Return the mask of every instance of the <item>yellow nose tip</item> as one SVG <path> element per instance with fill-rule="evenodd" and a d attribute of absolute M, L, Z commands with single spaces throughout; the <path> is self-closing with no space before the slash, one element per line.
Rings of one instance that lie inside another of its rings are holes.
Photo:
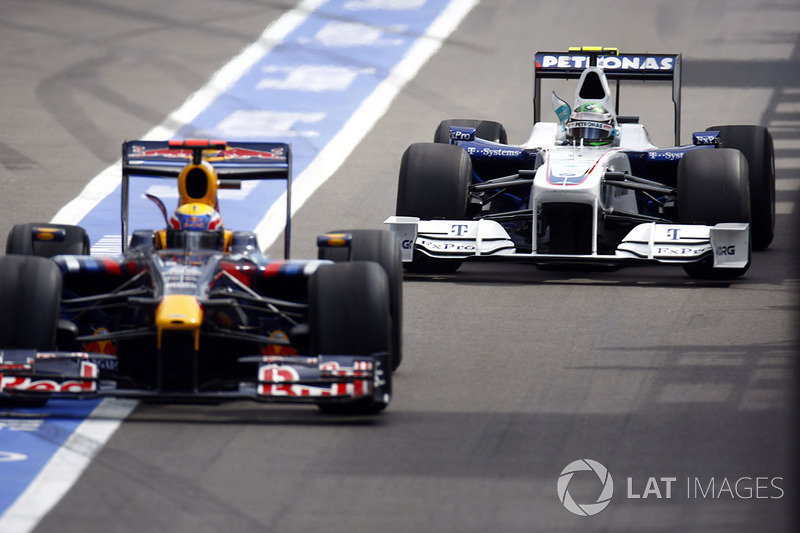
<path fill-rule="evenodd" d="M 164 297 L 158 306 L 156 312 L 156 324 L 159 329 L 194 329 L 199 328 L 202 323 L 203 315 L 203 310 L 196 298 L 190 295 L 170 295 Z"/>

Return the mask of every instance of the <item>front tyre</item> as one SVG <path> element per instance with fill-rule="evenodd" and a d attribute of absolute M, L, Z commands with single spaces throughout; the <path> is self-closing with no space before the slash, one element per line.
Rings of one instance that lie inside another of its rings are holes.
<path fill-rule="evenodd" d="M 388 276 L 378 263 L 357 261 L 337 263 L 320 266 L 311 277 L 309 287 L 309 312 L 311 355 L 337 354 L 358 355 L 389 354 L 392 345 L 389 289 Z M 392 369 L 388 357 L 377 358 L 375 371 L 381 373 L 382 380 L 371 397 L 358 399 L 345 403 L 321 403 L 318 408 L 325 413 L 355 415 L 375 414 L 386 408 L 391 398 Z"/>
<path fill-rule="evenodd" d="M 724 148 L 695 150 L 687 152 L 678 164 L 678 222 L 686 224 L 698 224 L 710 226 L 729 222 L 750 223 L 750 213 L 748 164 L 743 154 L 737 150 Z M 723 279 L 740 277 L 749 269 L 749 262 L 745 267 L 736 269 L 713 268 L 713 258 L 708 258 L 701 262 L 684 265 L 684 269 L 691 277 Z"/>
<path fill-rule="evenodd" d="M 472 177 L 472 162 L 464 149 L 453 145 L 430 143 L 417 143 L 409 146 L 403 155 L 400 168 L 396 209 L 396 215 L 417 217 L 423 220 L 461 220 L 466 218 L 469 190 Z M 431 258 L 417 252 L 412 263 L 405 263 L 404 267 L 410 271 L 432 273 L 445 273 L 456 272 L 462 261 Z"/>
<path fill-rule="evenodd" d="M 768 129 L 761 126 L 734 125 L 732 126 L 717 126 L 706 129 L 719 131 L 723 147 L 736 149 L 743 153 L 748 162 L 751 212 L 751 231 L 752 245 L 755 250 L 762 250 L 768 248 L 774 238 L 775 222 L 775 180 L 774 147 L 772 136 Z"/>
<path fill-rule="evenodd" d="M 56 338 L 62 287 L 62 278 L 60 270 L 54 262 L 46 258 L 18 255 L 0 256 L 0 349 L 30 349 L 38 351 L 51 351 L 56 349 Z M 14 399 L 1 402 L 6 405 L 17 406 L 42 406 L 46 404 L 46 399 Z"/>
<path fill-rule="evenodd" d="M 392 351 L 391 356 L 392 370 L 397 370 L 402 361 L 402 317 L 403 305 L 402 282 L 403 276 L 400 246 L 396 236 L 392 232 L 385 230 L 365 230 L 339 230 L 328 233 L 347 233 L 353 236 L 349 247 L 320 247 L 318 251 L 318 258 L 336 261 L 373 261 L 382 266 L 387 275 L 390 293 L 390 311 L 392 322 Z"/>

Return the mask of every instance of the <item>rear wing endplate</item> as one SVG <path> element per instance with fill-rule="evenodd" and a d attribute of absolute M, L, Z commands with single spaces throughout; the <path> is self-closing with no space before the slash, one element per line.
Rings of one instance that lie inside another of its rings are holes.
<path fill-rule="evenodd" d="M 533 104 L 534 124 L 541 120 L 541 79 L 578 79 L 585 68 L 591 66 L 602 67 L 607 79 L 616 81 L 616 109 L 619 113 L 620 82 L 624 80 L 647 81 L 672 81 L 672 98 L 674 105 L 674 127 L 675 145 L 680 146 L 681 84 L 681 54 L 619 54 L 618 49 L 595 47 L 572 48 L 567 52 L 536 52 L 534 59 L 533 83 L 534 87 Z"/>
<path fill-rule="evenodd" d="M 141 177 L 177 179 L 185 166 L 205 160 L 213 166 L 218 178 L 220 188 L 234 188 L 242 180 L 286 180 L 286 218 L 284 254 L 288 260 L 290 253 L 292 158 L 290 144 L 275 142 L 248 142 L 193 140 L 151 141 L 141 140 L 125 141 L 122 146 L 122 184 L 121 205 L 122 243 L 123 253 L 127 247 L 129 200 L 129 177 Z"/>

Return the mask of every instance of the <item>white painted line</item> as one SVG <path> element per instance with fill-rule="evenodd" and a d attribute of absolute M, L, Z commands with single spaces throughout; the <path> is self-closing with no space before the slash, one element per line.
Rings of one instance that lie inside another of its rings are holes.
<path fill-rule="evenodd" d="M 800 150 L 800 139 L 796 138 L 773 138 L 774 148 L 777 150 Z"/>
<path fill-rule="evenodd" d="M 789 215 L 793 213 L 795 202 L 789 201 L 780 201 L 775 203 L 775 213 L 778 215 Z"/>
<path fill-rule="evenodd" d="M 778 103 L 774 111 L 776 114 L 787 113 L 792 113 L 792 114 L 800 112 L 800 102 L 791 102 L 783 101 Z"/>
<path fill-rule="evenodd" d="M 800 158 L 780 157 L 775 159 L 775 164 L 776 170 L 800 169 Z"/>
<path fill-rule="evenodd" d="M 332 176 L 354 149 L 385 113 L 399 92 L 416 74 L 478 2 L 478 0 L 452 0 L 445 10 L 438 16 L 387 77 L 360 106 L 335 136 L 300 175 L 294 179 L 292 190 L 292 214 L 296 213 L 314 192 Z M 269 248 L 283 232 L 286 213 L 286 198 L 284 193 L 272 206 L 255 229 L 262 250 Z"/>
<path fill-rule="evenodd" d="M 111 234 L 109 235 L 105 235 L 95 244 L 91 248 L 91 254 L 100 256 L 105 255 L 115 255 L 120 253 L 122 238 L 120 234 Z"/>
<path fill-rule="evenodd" d="M 71 487 L 107 441 L 138 403 L 130 400 L 114 400 L 106 399 L 99 404 L 84 422 L 80 424 L 63 445 L 51 458 L 45 467 L 21 495 L 6 511 L 0 519 L 0 531 L 7 533 L 24 533 L 32 530 L 46 513 L 50 511 Z"/>
<path fill-rule="evenodd" d="M 259 39 L 244 49 L 228 63 L 215 73 L 207 84 L 189 97 L 182 106 L 170 114 L 162 124 L 150 130 L 142 139 L 147 140 L 160 140 L 172 138 L 180 128 L 192 121 L 212 103 L 215 98 L 228 90 L 259 60 L 309 17 L 308 16 L 328 0 L 303 0 L 297 7 L 283 15 L 264 30 Z M 101 201 L 114 191 L 121 181 L 121 161 L 117 161 L 92 179 L 80 194 L 61 209 L 51 221 L 52 223 L 76 224 Z"/>

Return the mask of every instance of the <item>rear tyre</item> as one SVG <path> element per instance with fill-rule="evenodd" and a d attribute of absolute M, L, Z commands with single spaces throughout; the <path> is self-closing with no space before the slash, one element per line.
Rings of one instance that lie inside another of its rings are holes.
<path fill-rule="evenodd" d="M 743 154 L 737 150 L 722 148 L 690 151 L 685 154 L 678 166 L 678 217 L 680 223 L 710 225 L 731 222 L 750 223 L 750 210 L 748 172 L 748 164 Z M 685 265 L 684 269 L 691 277 L 706 278 L 734 278 L 743 275 L 749 267 L 749 262 L 745 267 L 738 269 L 713 269 L 713 257 L 702 262 Z"/>
<path fill-rule="evenodd" d="M 434 143 L 439 143 L 450 144 L 450 126 L 476 128 L 475 137 L 503 144 L 507 144 L 507 134 L 503 125 L 499 122 L 473 119 L 449 119 L 441 122 L 437 128 L 434 135 Z"/>
<path fill-rule="evenodd" d="M 56 340 L 62 285 L 62 277 L 59 268 L 50 260 L 45 258 L 16 255 L 0 256 L 0 336 L 0 349 L 31 349 L 39 351 L 51 351 L 56 349 Z M 44 406 L 48 399 L 11 399 L 0 401 L 3 405 L 20 406 Z"/>
<path fill-rule="evenodd" d="M 383 269 L 378 263 L 357 261 L 323 265 L 311 276 L 309 288 L 309 311 L 311 355 L 337 354 L 364 355 L 390 352 L 392 340 L 388 277 Z M 326 413 L 355 415 L 374 414 L 386 408 L 391 398 L 391 365 L 387 358 L 377 365 L 376 372 L 382 372 L 383 383 L 372 397 L 345 403 L 319 404 L 320 410 Z"/>
<path fill-rule="evenodd" d="M 774 147 L 772 136 L 767 128 L 759 126 L 734 125 L 736 126 L 716 126 L 707 129 L 719 131 L 723 147 L 737 149 L 743 153 L 748 162 L 749 168 L 750 201 L 751 209 L 751 233 L 752 245 L 755 250 L 762 250 L 768 248 L 774 238 L 775 220 L 775 180 Z"/>
<path fill-rule="evenodd" d="M 318 251 L 318 258 L 340 262 L 345 261 L 373 261 L 382 266 L 387 275 L 390 294 L 390 311 L 392 322 L 392 350 L 391 354 L 392 370 L 397 370 L 402 361 L 402 281 L 403 277 L 399 243 L 396 237 L 392 232 L 385 230 L 342 230 L 328 233 L 348 233 L 352 235 L 351 247 L 320 247 Z"/>
<path fill-rule="evenodd" d="M 37 256 L 49 258 L 58 255 L 90 255 L 90 243 L 88 235 L 84 229 L 78 226 L 46 223 L 23 223 L 14 226 L 8 236 L 6 246 L 6 254 Z M 34 231 L 38 228 L 51 228 L 64 231 L 65 235 L 63 239 L 51 240 L 33 239 Z"/>
<path fill-rule="evenodd" d="M 403 155 L 400 168 L 396 209 L 396 215 L 417 217 L 423 220 L 443 219 L 448 220 L 460 220 L 466 218 L 469 186 L 472 179 L 472 162 L 464 149 L 453 145 L 430 143 L 417 143 L 410 145 Z M 407 270 L 417 272 L 443 273 L 455 272 L 462 263 L 456 260 L 445 260 L 431 258 L 420 253 L 415 253 L 413 262 L 403 264 Z"/>

